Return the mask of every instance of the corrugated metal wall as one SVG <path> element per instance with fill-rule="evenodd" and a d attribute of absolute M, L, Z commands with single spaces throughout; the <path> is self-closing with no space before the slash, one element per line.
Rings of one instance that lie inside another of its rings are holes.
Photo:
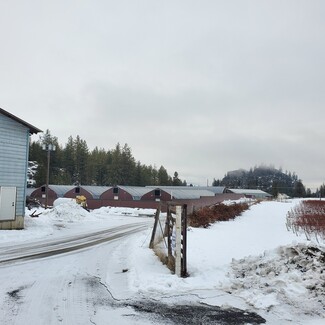
<path fill-rule="evenodd" d="M 10 186 L 17 187 L 16 216 L 24 216 L 25 200 L 25 195 L 27 168 L 28 155 L 29 133 L 29 129 L 6 116 L 0 114 L 0 186 Z"/>

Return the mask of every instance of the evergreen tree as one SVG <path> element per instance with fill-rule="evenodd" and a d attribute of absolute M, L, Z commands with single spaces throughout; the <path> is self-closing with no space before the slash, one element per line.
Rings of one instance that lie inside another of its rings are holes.
<path fill-rule="evenodd" d="M 158 185 L 165 186 L 171 185 L 170 178 L 168 174 L 166 169 L 162 166 L 161 166 L 158 171 Z"/>
<path fill-rule="evenodd" d="M 294 195 L 292 196 L 297 197 L 305 197 L 306 195 L 306 191 L 304 185 L 303 185 L 301 180 L 297 180 L 295 183 L 294 188 Z"/>
<path fill-rule="evenodd" d="M 122 149 L 121 158 L 121 167 L 120 165 L 121 171 L 121 175 L 122 179 L 120 184 L 123 185 L 135 185 L 136 173 L 136 163 L 134 158 L 132 154 L 131 148 L 126 144 L 125 144 Z"/>
<path fill-rule="evenodd" d="M 142 186 L 149 185 L 149 184 L 145 178 L 144 174 L 145 174 L 144 170 L 144 166 L 143 165 L 142 166 L 140 161 L 139 160 L 136 164 L 135 169 L 135 185 L 138 186 Z"/>
<path fill-rule="evenodd" d="M 115 186 L 116 185 L 124 185 L 120 183 L 122 179 L 121 170 L 120 165 L 121 167 L 121 156 L 122 156 L 120 144 L 118 142 L 115 148 L 115 149 L 111 151 L 111 162 L 109 166 L 108 167 L 108 181 L 109 185 Z"/>
<path fill-rule="evenodd" d="M 55 184 L 59 170 L 60 161 L 58 157 L 60 157 L 60 149 L 57 137 L 51 135 L 50 131 L 47 129 L 45 133 L 41 134 L 37 142 L 31 143 L 30 148 L 29 159 L 33 161 L 37 161 L 38 165 L 37 172 L 35 176 L 36 186 L 40 186 L 46 183 L 47 168 L 48 160 L 48 153 L 47 149 L 49 145 L 55 146 L 56 150 L 54 151 L 50 151 L 49 182 Z"/>
<path fill-rule="evenodd" d="M 323 184 L 319 187 L 321 188 L 318 190 L 318 197 L 324 198 L 325 196 L 325 184 Z"/>
<path fill-rule="evenodd" d="M 275 199 L 278 195 L 279 193 L 278 185 L 277 181 L 273 181 L 272 184 L 272 194 Z"/>
<path fill-rule="evenodd" d="M 67 183 L 65 184 L 72 184 L 76 182 L 77 181 L 75 177 L 75 164 L 74 145 L 74 141 L 72 136 L 70 136 L 66 145 L 63 151 L 63 165 L 64 171 L 66 178 Z"/>
<path fill-rule="evenodd" d="M 75 183 L 80 184 L 89 184 L 90 182 L 88 175 L 88 162 L 89 150 L 86 141 L 81 139 L 78 134 L 73 144 L 74 146 L 74 160 L 75 168 L 74 173 L 75 179 Z"/>
<path fill-rule="evenodd" d="M 91 184 L 94 185 L 103 186 L 108 185 L 108 167 L 110 163 L 110 152 L 107 152 L 103 149 L 98 149 L 98 147 L 95 147 L 95 148 L 90 154 L 88 161 L 88 176 Z"/>
<path fill-rule="evenodd" d="M 220 186 L 221 185 L 221 181 L 218 179 L 217 181 L 214 177 L 212 184 L 212 186 Z"/>
<path fill-rule="evenodd" d="M 181 180 L 180 180 L 178 176 L 178 172 L 176 171 L 175 170 L 173 179 L 172 184 L 174 186 L 181 186 L 183 185 Z"/>
<path fill-rule="evenodd" d="M 136 185 L 140 186 L 153 185 L 186 185 L 186 181 L 180 180 L 176 171 L 173 178 L 169 176 L 166 169 L 162 166 L 158 169 L 155 167 L 143 165 L 140 161 L 136 162 L 132 154 L 131 148 L 126 144 L 122 147 L 119 142 L 113 150 L 106 151 L 97 147 L 90 152 L 86 142 L 78 136 L 74 139 L 71 135 L 64 147 L 60 146 L 56 137 L 52 136 L 48 129 L 40 138 L 39 141 L 30 143 L 30 160 L 35 161 L 39 165 L 36 177 L 36 187 L 45 184 L 46 178 L 47 156 L 46 151 L 42 150 L 42 145 L 54 144 L 57 150 L 51 154 L 50 173 L 50 183 L 55 184 L 70 185 L 74 184 L 89 185 Z"/>

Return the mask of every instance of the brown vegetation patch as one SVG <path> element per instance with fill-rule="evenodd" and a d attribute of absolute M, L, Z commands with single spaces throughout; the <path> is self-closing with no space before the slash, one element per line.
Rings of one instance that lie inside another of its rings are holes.
<path fill-rule="evenodd" d="M 232 220 L 237 216 L 241 215 L 241 213 L 249 208 L 249 205 L 245 203 L 241 203 L 230 205 L 226 205 L 221 203 L 211 206 L 202 208 L 194 212 L 188 216 L 188 225 L 194 227 L 202 227 L 207 228 L 213 223 L 220 221 L 227 221 Z"/>

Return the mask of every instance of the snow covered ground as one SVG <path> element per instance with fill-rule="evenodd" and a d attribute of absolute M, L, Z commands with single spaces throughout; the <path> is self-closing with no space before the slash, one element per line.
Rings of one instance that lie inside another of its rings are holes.
<path fill-rule="evenodd" d="M 43 213 L 37 218 L 28 217 L 31 212 L 27 210 L 26 229 L 21 231 L 0 231 L 0 249 L 26 243 L 64 237 L 131 223 L 148 224 L 148 229 L 137 234 L 77 252 L 31 261 L 0 265 L 0 324 L 149 324 L 162 323 L 151 317 L 144 317 L 132 307 L 132 302 L 148 299 L 169 304 L 195 304 L 200 303 L 227 308 L 233 307 L 257 313 L 270 324 L 325 324 L 325 255 L 317 248 L 323 248 L 317 243 L 308 242 L 303 235 L 297 236 L 287 230 L 285 224 L 286 214 L 299 200 L 292 200 L 284 202 L 263 202 L 253 206 L 233 221 L 216 223 L 208 229 L 188 229 L 188 278 L 179 278 L 171 273 L 148 247 L 153 223 L 154 210 L 118 208 L 102 208 L 88 212 L 71 202 L 64 202 L 50 210 L 37 210 Z M 126 302 L 122 308 L 115 305 Z"/>

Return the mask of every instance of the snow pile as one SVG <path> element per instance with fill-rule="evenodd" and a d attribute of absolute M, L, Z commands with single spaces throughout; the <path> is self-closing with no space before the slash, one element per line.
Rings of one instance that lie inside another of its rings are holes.
<path fill-rule="evenodd" d="M 226 200 L 222 202 L 224 205 L 228 205 L 228 206 L 236 204 L 247 203 L 248 205 L 252 204 L 256 202 L 257 201 L 251 198 L 241 198 L 237 200 Z"/>
<path fill-rule="evenodd" d="M 289 196 L 283 193 L 279 193 L 277 196 L 277 201 L 281 201 L 279 202 L 289 200 L 290 198 Z"/>
<path fill-rule="evenodd" d="M 256 308 L 261 308 L 269 310 L 276 306 L 287 305 L 294 309 L 296 314 L 315 315 L 325 317 L 325 251 L 314 245 L 298 244 L 293 246 L 289 245 L 280 247 L 272 251 L 265 252 L 264 255 L 235 260 L 231 264 L 232 271 L 228 274 L 232 284 L 228 290 L 233 294 L 239 295 Z"/>
<path fill-rule="evenodd" d="M 78 221 L 80 221 L 85 218 L 89 216 L 89 212 L 76 203 L 77 202 L 73 199 L 59 199 L 55 200 L 53 205 L 53 209 L 44 211 L 43 214 L 46 215 L 50 216 L 50 217 L 59 221 L 66 221 L 70 223 Z"/>
<path fill-rule="evenodd" d="M 72 208 L 73 208 L 76 206 L 72 203 L 76 203 L 76 200 L 71 198 L 60 198 L 56 199 L 53 203 L 53 207 L 56 207 L 62 204 L 66 204 Z"/>
<path fill-rule="evenodd" d="M 115 207 L 109 207 L 111 206 L 107 207 L 102 207 L 96 210 L 97 215 L 101 214 L 116 215 L 122 215 L 135 217 L 148 216 L 154 216 L 157 210 L 153 209 L 131 208 Z"/>

